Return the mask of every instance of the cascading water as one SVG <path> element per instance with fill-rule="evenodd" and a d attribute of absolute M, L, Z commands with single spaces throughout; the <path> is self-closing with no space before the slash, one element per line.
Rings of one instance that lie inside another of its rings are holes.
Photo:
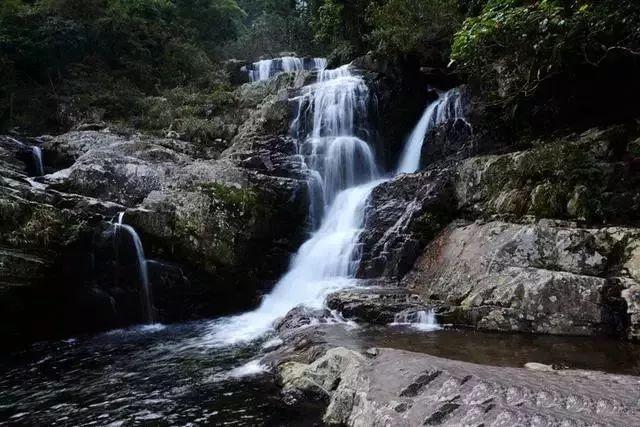
<path fill-rule="evenodd" d="M 440 93 L 438 99 L 432 103 L 427 107 L 420 120 L 406 141 L 405 145 L 397 171 L 397 173 L 413 173 L 419 170 L 420 164 L 421 150 L 428 132 L 441 124 L 451 121 L 462 120 L 466 126 L 471 127 L 465 118 L 461 92 L 459 88 L 454 88 L 446 92 Z"/>
<path fill-rule="evenodd" d="M 390 325 L 397 326 L 399 325 L 404 326 L 408 326 L 423 331 L 432 331 L 441 329 L 436 320 L 434 310 L 419 310 L 421 311 L 397 313 L 395 316 L 394 322 Z"/>
<path fill-rule="evenodd" d="M 150 286 L 148 276 L 148 269 L 142 243 L 140 237 L 132 226 L 123 223 L 124 216 L 125 212 L 120 212 L 116 220 L 113 224 L 114 230 L 114 240 L 116 248 L 119 246 L 122 232 L 129 236 L 134 248 L 136 256 L 136 262 L 139 275 L 140 284 L 141 288 L 140 292 L 143 316 L 147 323 L 153 323 L 155 319 Z M 118 250 L 117 254 L 120 255 Z"/>
<path fill-rule="evenodd" d="M 357 136 L 366 134 L 368 90 L 362 79 L 351 72 L 348 65 L 334 70 L 320 70 L 317 83 L 305 87 L 298 99 L 298 114 L 292 124 L 292 132 L 299 142 L 299 151 L 303 155 L 316 195 L 310 202 L 310 215 L 319 214 L 319 226 L 308 241 L 303 244 L 294 257 L 289 270 L 255 311 L 217 321 L 207 339 L 210 343 L 222 345 L 254 339 L 271 329 L 274 321 L 298 305 L 321 308 L 328 293 L 352 284 L 358 261 L 357 242 L 363 225 L 366 200 L 373 188 L 381 182 L 373 153 L 367 143 Z"/>
<path fill-rule="evenodd" d="M 304 70 L 323 70 L 327 64 L 326 58 L 310 58 L 306 59 L 290 56 L 286 56 L 278 58 L 261 60 L 253 63 L 250 67 L 244 68 L 248 73 L 251 82 L 267 80 L 276 75 L 283 72 L 292 72 Z"/>
<path fill-rule="evenodd" d="M 34 161 L 34 170 L 35 176 L 40 176 L 44 175 L 43 157 L 41 148 L 37 146 L 32 146 L 31 148 Z"/>

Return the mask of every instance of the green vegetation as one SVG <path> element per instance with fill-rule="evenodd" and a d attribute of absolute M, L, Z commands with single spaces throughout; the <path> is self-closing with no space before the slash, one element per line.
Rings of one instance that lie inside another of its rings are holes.
<path fill-rule="evenodd" d="M 569 100 L 589 91 L 570 82 L 593 80 L 584 69 L 601 69 L 600 65 L 620 56 L 640 58 L 640 6 L 632 0 L 307 0 L 3 0 L 0 16 L 0 130 L 17 127 L 32 133 L 64 130 L 78 123 L 102 121 L 159 133 L 175 130 L 184 139 L 208 143 L 213 139 L 229 139 L 234 132 L 215 119 L 242 102 L 230 86 L 229 69 L 223 62 L 232 57 L 244 62 L 288 52 L 302 55 L 327 56 L 334 66 L 370 52 L 389 60 L 411 56 L 422 65 L 444 69 L 446 65 L 474 88 L 478 98 L 497 107 L 497 127 L 527 99 L 535 98 L 540 110 L 552 110 L 541 115 L 543 122 L 558 112 L 555 96 Z M 599 72 L 597 88 L 617 79 L 624 88 L 634 71 L 627 71 L 626 80 L 613 78 L 612 71 Z M 581 99 L 562 107 L 570 112 L 577 103 L 590 103 Z M 575 93 L 558 93 L 557 88 L 575 87 Z M 531 102 L 523 110 L 536 110 Z"/>
<path fill-rule="evenodd" d="M 434 48 L 439 48 L 441 56 L 448 56 L 448 48 L 454 33 L 462 23 L 462 16 L 455 0 L 389 0 L 383 3 L 370 8 L 369 13 L 369 18 L 372 28 L 368 37 L 378 51 L 385 52 L 418 52 L 425 53 Z"/>
<path fill-rule="evenodd" d="M 637 30 L 640 26 L 640 8 L 635 0 L 546 0 L 538 1 L 516 0 L 489 0 L 478 16 L 468 18 L 455 36 L 451 58 L 455 61 L 457 68 L 477 84 L 485 88 L 485 93 L 492 96 L 494 101 L 507 103 L 519 97 L 533 95 L 545 80 L 561 76 L 568 78 L 575 77 L 584 66 L 597 67 L 609 55 L 618 52 L 640 55 L 640 34 Z"/>
<path fill-rule="evenodd" d="M 3 128 L 17 126 L 40 130 L 62 127 L 83 119 L 103 118 L 111 121 L 140 113 L 140 98 L 146 95 L 159 95 L 163 89 L 183 85 L 192 85 L 207 91 L 221 82 L 220 69 L 214 65 L 219 56 L 218 46 L 236 37 L 242 31 L 245 14 L 234 0 L 42 0 L 36 1 L 6 0 L 0 11 L 0 73 L 5 77 L 0 83 L 0 122 Z"/>

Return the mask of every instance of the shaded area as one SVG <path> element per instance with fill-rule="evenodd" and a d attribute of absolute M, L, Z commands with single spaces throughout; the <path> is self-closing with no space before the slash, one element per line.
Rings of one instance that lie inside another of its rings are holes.
<path fill-rule="evenodd" d="M 204 321 L 173 326 L 150 325 L 124 330 L 113 331 L 90 338 L 36 344 L 29 351 L 0 356 L 0 423 L 7 422 L 13 425 L 59 425 L 95 423 L 99 425 L 122 422 L 132 425 L 183 425 L 189 423 L 222 425 L 307 425 L 321 418 L 321 408 L 312 406 L 289 408 L 279 398 L 279 391 L 269 375 L 250 376 L 241 380 L 230 375 L 249 371 L 252 366 L 234 371 L 256 357 L 261 351 L 260 344 L 209 349 L 202 340 L 209 324 Z"/>
<path fill-rule="evenodd" d="M 557 368 L 597 370 L 619 374 L 640 375 L 640 345 L 606 338 L 546 336 L 540 335 L 494 333 L 460 329 L 446 329 L 429 332 L 424 332 L 405 326 L 360 328 L 346 332 L 343 328 L 334 326 L 325 328 L 326 340 L 333 346 L 343 346 L 360 350 L 372 347 L 387 347 L 396 349 L 428 354 L 439 357 L 486 365 L 509 367 L 523 367 L 528 361 L 552 365 Z"/>

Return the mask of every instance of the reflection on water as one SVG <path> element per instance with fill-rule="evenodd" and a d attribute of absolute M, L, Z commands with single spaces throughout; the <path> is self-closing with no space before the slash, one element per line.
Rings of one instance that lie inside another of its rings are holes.
<path fill-rule="evenodd" d="M 372 347 L 387 347 L 430 354 L 435 356 L 481 364 L 500 366 L 520 367 L 529 362 L 535 362 L 575 369 L 589 369 L 621 374 L 640 375 L 640 345 L 606 338 L 542 336 L 496 333 L 456 329 L 446 329 L 425 333 L 409 327 L 399 326 L 395 327 L 362 328 L 346 333 L 334 327 L 327 330 L 327 340 L 333 343 L 361 349 Z"/>
<path fill-rule="evenodd" d="M 212 348 L 200 343 L 209 325 L 206 321 L 166 327 L 154 325 L 106 333 L 92 338 L 39 344 L 29 351 L 0 357 L 0 424 L 19 425 L 184 425 L 189 423 L 223 425 L 308 425 L 307 421 L 320 420 L 320 408 L 307 408 L 298 412 L 279 401 L 279 391 L 271 379 L 255 361 L 261 352 L 261 343 L 223 348 Z"/>
<path fill-rule="evenodd" d="M 279 344 L 278 338 L 266 337 L 249 345 L 213 346 L 206 340 L 215 322 L 194 322 L 173 326 L 151 325 L 106 333 L 90 338 L 37 344 L 29 350 L 0 357 L 0 425 L 210 425 L 313 425 L 320 422 L 322 409 L 316 402 L 304 408 L 285 406 L 271 377 L 258 362 L 261 354 Z M 370 347 L 390 347 L 472 362 L 502 366 L 521 366 L 532 361 L 575 368 L 603 370 L 617 373 L 640 374 L 640 346 L 606 339 L 579 338 L 497 334 L 448 329 L 426 332 L 405 326 L 346 328 L 342 325 L 320 326 L 331 344 L 363 349 Z"/>

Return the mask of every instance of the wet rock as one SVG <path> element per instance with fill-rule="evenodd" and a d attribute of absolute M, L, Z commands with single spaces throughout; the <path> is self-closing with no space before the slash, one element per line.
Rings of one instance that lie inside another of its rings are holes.
<path fill-rule="evenodd" d="M 635 377 L 587 371 L 555 370 L 529 363 L 529 368 L 507 368 L 479 365 L 397 350 L 380 348 L 376 357 L 365 358 L 358 353 L 342 348 L 335 348 L 309 364 L 284 364 L 278 372 L 287 391 L 297 390 L 330 399 L 323 420 L 329 424 L 356 426 L 387 425 L 402 426 L 425 425 L 489 425 L 505 423 L 509 425 L 552 424 L 609 424 L 632 425 L 640 413 L 637 402 L 640 397 Z"/>
<path fill-rule="evenodd" d="M 449 170 L 445 168 L 417 174 L 402 175 L 375 188 L 369 200 L 365 214 L 365 229 L 360 238 L 362 253 L 358 275 L 365 278 L 380 277 L 402 277 L 411 267 L 425 244 L 435 236 L 453 217 L 454 202 Z"/>
<path fill-rule="evenodd" d="M 347 318 L 352 318 L 362 322 L 385 325 L 393 322 L 396 314 L 408 309 L 424 309 L 424 304 L 419 296 L 410 292 L 405 289 L 395 287 L 383 288 L 374 288 L 367 288 L 341 291 L 331 294 L 327 297 L 327 306 L 332 309 L 337 310 Z"/>

